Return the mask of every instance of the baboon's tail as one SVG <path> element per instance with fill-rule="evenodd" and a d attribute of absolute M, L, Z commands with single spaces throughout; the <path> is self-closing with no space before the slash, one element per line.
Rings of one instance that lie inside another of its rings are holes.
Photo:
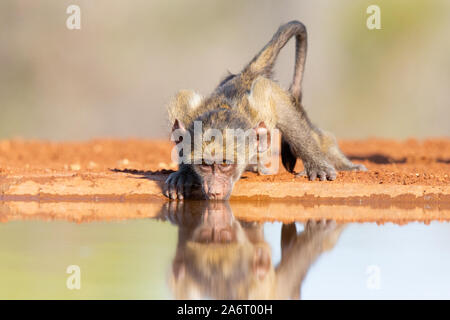
<path fill-rule="evenodd" d="M 295 106 L 300 109 L 300 105 L 302 96 L 302 87 L 301 89 L 305 63 L 307 47 L 307 33 L 305 25 L 298 21 L 292 21 L 281 26 L 269 42 L 253 59 L 244 69 L 242 75 L 250 84 L 260 75 L 270 78 L 272 74 L 274 64 L 281 50 L 294 35 L 296 39 L 295 56 L 295 68 L 293 81 L 289 90 L 293 98 Z M 281 149 L 281 156 L 283 165 L 289 172 L 293 172 L 296 164 L 297 159 L 292 152 L 288 143 L 282 138 Z"/>
<path fill-rule="evenodd" d="M 264 48 L 259 52 L 243 70 L 242 75 L 249 80 L 252 81 L 259 76 L 264 76 L 269 78 L 272 75 L 273 67 L 280 51 L 294 35 L 296 39 L 295 66 L 293 81 L 290 88 L 290 91 L 295 100 L 301 101 L 301 88 L 307 49 L 307 33 L 305 25 L 298 21 L 291 21 L 281 26 Z"/>

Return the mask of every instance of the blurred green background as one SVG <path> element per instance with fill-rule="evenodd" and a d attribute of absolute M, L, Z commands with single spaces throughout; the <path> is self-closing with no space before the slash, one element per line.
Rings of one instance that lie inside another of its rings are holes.
<path fill-rule="evenodd" d="M 228 71 L 238 72 L 270 38 L 280 24 L 295 19 L 303 21 L 309 30 L 309 47 L 304 85 L 304 103 L 314 122 L 342 138 L 361 138 L 372 136 L 400 138 L 450 135 L 450 2 L 445 0 L 424 1 L 350 1 L 321 0 L 317 1 L 274 1 L 262 0 L 230 1 L 96 0 L 55 1 L 51 0 L 1 0 L 0 5 L 0 138 L 24 137 L 58 140 L 76 140 L 97 137 L 168 137 L 168 127 L 164 106 L 178 89 L 195 89 L 207 95 Z M 292 75 L 294 46 L 292 42 L 282 53 L 276 69 L 276 77 L 287 88 Z M 366 7 L 375 3 L 381 7 L 381 30 L 368 30 L 366 26 Z M 71 3 L 81 7 L 81 30 L 66 29 L 66 9 Z"/>

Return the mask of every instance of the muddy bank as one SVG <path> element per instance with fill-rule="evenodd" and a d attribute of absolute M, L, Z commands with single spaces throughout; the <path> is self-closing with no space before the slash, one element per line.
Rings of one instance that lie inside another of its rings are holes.
<path fill-rule="evenodd" d="M 380 224 L 391 222 L 397 224 L 404 224 L 412 222 L 450 221 L 450 209 L 445 209 L 438 206 L 427 206 L 407 208 L 393 204 L 378 205 L 374 203 L 367 205 L 332 205 L 296 202 L 272 201 L 231 201 L 229 205 L 234 215 L 240 220 L 262 222 L 272 222 L 277 221 L 286 223 L 297 222 L 305 222 L 310 219 L 318 220 L 325 219 L 335 220 L 340 223 L 355 223 L 374 222 Z M 139 203 L 133 202 L 47 202 L 13 201 L 0 204 L 0 223 L 12 221 L 33 220 L 56 221 L 67 221 L 77 223 L 85 223 L 99 221 L 117 221 L 133 219 L 146 219 L 151 218 L 155 219 L 170 220 L 176 219 L 176 212 L 181 212 L 178 218 L 182 218 L 186 213 L 190 214 L 201 213 L 204 204 L 199 201 L 184 203 L 169 202 L 160 200 Z"/>
<path fill-rule="evenodd" d="M 161 187 L 168 174 L 177 168 L 170 160 L 172 145 L 169 141 L 147 140 L 112 140 L 104 139 L 85 142 L 73 142 L 55 143 L 39 141 L 7 140 L 0 141 L 0 196 L 2 201 L 126 201 L 141 201 L 165 200 L 161 193 Z M 236 185 L 232 198 L 236 200 L 264 200 L 275 199 L 311 201 L 327 204 L 358 203 L 370 201 L 403 203 L 415 207 L 437 203 L 441 208 L 450 202 L 450 139 L 443 138 L 420 141 L 415 140 L 399 141 L 372 139 L 353 141 L 341 141 L 340 145 L 344 152 L 355 162 L 365 164 L 369 172 L 349 172 L 339 173 L 337 180 L 332 182 L 311 182 L 304 178 L 295 178 L 281 167 L 279 173 L 272 176 L 260 176 L 247 172 Z M 296 168 L 299 172 L 303 168 L 299 163 Z"/>

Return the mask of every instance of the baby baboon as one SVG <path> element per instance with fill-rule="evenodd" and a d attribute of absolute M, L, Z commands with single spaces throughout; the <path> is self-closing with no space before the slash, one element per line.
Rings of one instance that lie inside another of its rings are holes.
<path fill-rule="evenodd" d="M 272 129 L 276 128 L 281 132 L 282 138 L 281 152 L 283 164 L 288 171 L 293 172 L 298 157 L 302 159 L 305 170 L 301 175 L 306 174 L 310 180 L 335 180 L 337 170 L 367 170 L 363 165 L 355 165 L 341 152 L 334 137 L 314 126 L 309 119 L 301 103 L 302 91 L 302 81 L 306 55 L 307 41 L 306 27 L 300 22 L 292 21 L 280 27 L 273 37 L 239 74 L 231 74 L 223 80 L 210 96 L 204 97 L 193 91 L 184 90 L 179 92 L 168 106 L 169 118 L 177 145 L 182 151 L 182 155 L 185 161 L 181 163 L 177 172 L 171 174 L 166 182 L 164 194 L 171 199 L 183 199 L 189 196 L 193 184 L 200 184 L 205 199 L 228 199 L 235 183 L 252 160 L 270 147 Z M 280 51 L 294 35 L 296 39 L 295 66 L 294 77 L 290 88 L 287 92 L 271 79 L 273 67 Z M 234 140 L 234 136 L 229 138 L 228 133 L 231 129 L 243 135 L 254 134 L 254 139 L 247 144 L 245 139 L 240 139 L 224 157 L 223 146 Z M 216 140 L 200 139 L 212 129 L 218 131 L 226 138 L 226 143 Z M 219 149 L 221 157 L 215 157 Z M 265 171 L 260 164 L 260 171 Z M 215 150 L 208 154 L 207 150 Z"/>

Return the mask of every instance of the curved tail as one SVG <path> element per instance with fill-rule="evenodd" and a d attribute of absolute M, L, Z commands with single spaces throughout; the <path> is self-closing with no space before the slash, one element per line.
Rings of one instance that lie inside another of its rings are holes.
<path fill-rule="evenodd" d="M 307 33 L 305 25 L 298 21 L 291 21 L 281 26 L 264 48 L 257 54 L 243 70 L 242 75 L 249 80 L 252 81 L 259 76 L 271 77 L 274 65 L 280 51 L 294 35 L 296 39 L 295 58 L 295 68 L 293 81 L 289 90 L 296 101 L 301 101 L 301 87 L 305 63 L 307 47 Z"/>

